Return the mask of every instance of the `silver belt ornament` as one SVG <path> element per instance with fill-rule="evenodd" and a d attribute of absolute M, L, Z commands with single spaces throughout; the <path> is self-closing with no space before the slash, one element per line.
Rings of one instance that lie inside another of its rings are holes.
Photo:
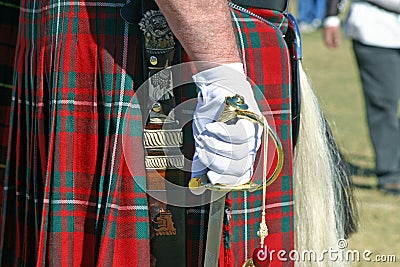
<path fill-rule="evenodd" d="M 146 169 L 156 169 L 183 168 L 184 155 L 179 151 L 183 144 L 183 135 L 174 118 L 174 114 L 173 110 L 175 103 L 173 91 L 173 77 L 172 72 L 168 68 L 173 60 L 175 43 L 173 35 L 162 13 L 158 10 L 149 10 L 144 14 L 142 19 L 139 24 L 140 28 L 143 32 L 146 57 L 146 62 L 148 69 L 148 75 L 149 79 L 148 86 L 148 106 L 150 110 L 148 124 L 161 125 L 160 129 L 151 130 L 151 127 L 144 129 L 144 144 L 147 151 L 154 152 L 154 154 L 161 154 L 156 152 L 168 151 L 167 155 L 163 156 L 155 156 L 147 155 L 145 158 Z"/>

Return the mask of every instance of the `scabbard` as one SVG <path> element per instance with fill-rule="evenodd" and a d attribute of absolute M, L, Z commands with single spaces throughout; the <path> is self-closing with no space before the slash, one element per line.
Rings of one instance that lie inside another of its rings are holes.
<path fill-rule="evenodd" d="M 173 110 L 179 100 L 174 92 L 173 74 L 165 69 L 180 60 L 179 56 L 180 48 L 169 29 L 161 43 L 153 43 L 149 36 L 145 31 L 146 23 L 161 22 L 166 24 L 165 20 L 154 1 L 142 0 L 142 22 L 139 24 L 144 32 L 143 37 L 143 71 L 145 78 L 150 78 L 149 87 L 149 105 L 152 109 L 144 131 L 144 146 L 146 150 L 145 162 L 146 166 L 148 201 L 151 222 L 150 226 L 152 266 L 162 267 L 173 266 L 186 266 L 186 208 L 168 205 L 168 199 L 176 196 L 176 186 L 185 186 L 187 182 L 183 168 L 184 157 L 182 152 L 183 140 L 183 133 L 175 119 Z M 180 197 L 186 198 L 180 191 Z M 153 80 L 158 81 L 154 85 Z M 165 39 L 170 40 L 165 43 Z"/>
<path fill-rule="evenodd" d="M 176 201 L 176 194 L 178 193 L 173 185 L 185 186 L 188 182 L 185 178 L 185 173 L 177 167 L 183 167 L 183 156 L 179 153 L 169 150 L 165 154 L 166 144 L 157 144 L 154 147 L 154 140 L 163 140 L 159 136 L 171 135 L 171 138 L 177 143 L 169 144 L 168 148 L 171 149 L 171 145 L 178 150 L 182 147 L 183 143 L 182 132 L 176 131 L 163 130 L 157 125 L 150 123 L 145 130 L 144 134 L 146 153 L 145 159 L 146 169 L 146 183 L 148 196 L 149 216 L 151 221 L 150 228 L 152 266 L 162 267 L 173 266 L 186 266 L 186 209 L 183 207 L 172 206 L 164 202 L 173 196 Z M 185 195 L 180 192 L 182 199 L 183 204 Z"/>
<path fill-rule="evenodd" d="M 145 150 L 146 186 L 149 210 L 150 230 L 151 266 L 163 267 L 176 266 L 186 266 L 186 208 L 168 205 L 168 199 L 172 197 L 177 200 L 176 186 L 187 186 L 188 179 L 183 170 L 183 133 L 174 117 L 174 108 L 180 101 L 181 92 L 177 92 L 180 88 L 174 88 L 173 73 L 166 68 L 182 62 L 183 49 L 172 34 L 165 19 L 156 4 L 153 0 L 143 0 L 141 1 L 132 1 L 121 8 L 121 15 L 127 22 L 137 24 L 134 26 L 139 26 L 143 33 L 140 37 L 142 41 L 142 63 L 144 84 L 149 88 L 144 88 L 144 99 L 148 102 L 141 106 L 149 109 L 144 113 L 150 115 L 144 119 L 145 123 L 143 135 L 144 146 Z M 136 19 L 137 8 L 141 9 L 142 17 L 139 23 Z M 179 195 L 184 203 L 185 196 L 180 190 Z"/>

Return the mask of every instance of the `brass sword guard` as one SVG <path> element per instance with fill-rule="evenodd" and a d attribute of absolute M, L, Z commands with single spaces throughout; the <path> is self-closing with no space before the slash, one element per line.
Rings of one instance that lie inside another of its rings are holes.
<path fill-rule="evenodd" d="M 283 166 L 283 162 L 284 156 L 283 151 L 283 147 L 277 134 L 268 124 L 264 116 L 255 113 L 248 110 L 248 105 L 244 102 L 244 98 L 237 94 L 233 96 L 227 96 L 225 99 L 225 106 L 218 120 L 218 121 L 227 123 L 236 119 L 246 119 L 251 121 L 260 125 L 268 130 L 268 135 L 271 136 L 277 150 L 278 159 L 276 167 L 271 176 L 267 178 L 266 187 L 276 180 Z M 258 183 L 251 181 L 245 184 L 234 186 L 219 184 L 204 183 L 201 177 L 193 177 L 189 182 L 189 187 L 192 191 L 196 191 L 202 188 L 218 191 L 247 191 L 251 192 L 262 189 L 263 185 L 262 183 Z"/>

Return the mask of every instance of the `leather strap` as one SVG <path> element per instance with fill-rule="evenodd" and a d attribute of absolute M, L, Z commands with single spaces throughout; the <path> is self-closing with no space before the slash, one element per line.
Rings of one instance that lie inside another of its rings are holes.
<path fill-rule="evenodd" d="M 282 11 L 287 11 L 289 2 L 288 0 L 229 0 L 233 3 L 243 6 L 260 8 L 265 9 L 270 9 L 279 11 L 284 12 Z"/>

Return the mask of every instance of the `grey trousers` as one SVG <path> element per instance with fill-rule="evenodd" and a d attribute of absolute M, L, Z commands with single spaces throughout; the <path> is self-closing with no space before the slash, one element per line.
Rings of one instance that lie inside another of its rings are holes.
<path fill-rule="evenodd" d="M 381 186 L 386 183 L 395 183 L 400 182 L 400 124 L 398 114 L 400 94 L 400 49 L 393 49 L 363 45 L 357 41 L 353 41 L 353 47 L 358 65 L 364 94 L 367 114 L 367 120 L 371 139 L 375 152 L 375 159 L 378 182 Z"/>

